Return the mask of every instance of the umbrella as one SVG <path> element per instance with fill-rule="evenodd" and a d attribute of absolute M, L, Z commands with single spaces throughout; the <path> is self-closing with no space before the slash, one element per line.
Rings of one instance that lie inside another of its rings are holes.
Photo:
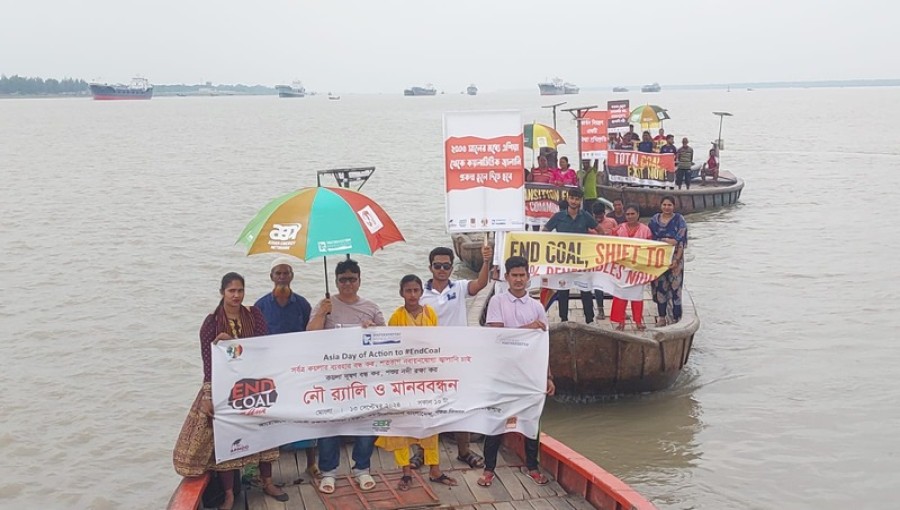
<path fill-rule="evenodd" d="M 665 109 L 656 105 L 647 104 L 639 106 L 632 111 L 629 117 L 629 123 L 634 124 L 640 124 L 643 129 L 648 129 L 656 127 L 663 121 L 670 118 Z"/>
<path fill-rule="evenodd" d="M 344 188 L 320 187 L 307 187 L 276 198 L 263 207 L 244 229 L 237 241 L 248 248 L 247 255 L 262 253 L 274 253 L 293 256 L 306 261 L 319 257 L 338 254 L 357 254 L 370 255 L 389 244 L 405 240 L 394 222 L 378 204 L 363 194 Z M 328 290 L 328 277 L 326 260 L 326 295 Z"/>
<path fill-rule="evenodd" d="M 533 123 L 524 125 L 524 146 L 531 149 L 536 150 L 544 147 L 555 148 L 560 144 L 566 143 L 560 134 L 552 127 L 538 123 Z"/>

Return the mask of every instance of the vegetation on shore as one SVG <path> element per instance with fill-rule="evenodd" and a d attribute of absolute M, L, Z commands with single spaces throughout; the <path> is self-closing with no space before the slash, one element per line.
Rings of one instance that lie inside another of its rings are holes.
<path fill-rule="evenodd" d="M 0 75 L 0 95 L 87 95 L 90 93 L 88 83 L 83 80 L 78 80 L 70 78 L 66 78 L 59 80 L 53 78 L 49 78 L 45 80 L 39 77 L 23 77 L 16 75 L 9 77 L 5 75 Z"/>

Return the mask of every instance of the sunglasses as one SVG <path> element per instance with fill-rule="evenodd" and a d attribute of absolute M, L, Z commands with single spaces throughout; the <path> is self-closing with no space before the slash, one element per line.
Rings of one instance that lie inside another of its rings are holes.
<path fill-rule="evenodd" d="M 436 270 L 448 270 L 452 269 L 452 264 L 450 263 L 440 263 L 434 262 L 436 263 L 432 263 L 432 268 Z"/>
<path fill-rule="evenodd" d="M 356 283 L 359 279 L 356 277 L 342 277 L 338 278 L 338 283 L 343 284 L 349 284 Z"/>

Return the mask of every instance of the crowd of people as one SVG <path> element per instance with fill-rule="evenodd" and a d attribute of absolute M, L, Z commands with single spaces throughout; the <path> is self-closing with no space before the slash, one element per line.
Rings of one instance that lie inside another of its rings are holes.
<path fill-rule="evenodd" d="M 251 306 L 244 305 L 245 279 L 237 273 L 228 273 L 221 279 L 219 304 L 204 320 L 200 330 L 200 350 L 203 367 L 203 384 L 182 429 L 173 454 L 176 471 L 184 476 L 197 476 L 210 471 L 216 474 L 224 494 L 218 508 L 228 510 L 234 505 L 236 484 L 240 483 L 242 468 L 258 464 L 259 484 L 265 494 L 279 501 L 287 501 L 289 497 L 272 479 L 272 464 L 280 455 L 277 448 L 221 463 L 214 462 L 211 419 L 215 416 L 211 398 L 212 368 L 212 345 L 218 341 L 275 334 L 361 326 L 467 326 L 466 297 L 472 297 L 487 286 L 493 255 L 491 246 L 483 246 L 484 265 L 475 280 L 451 280 L 454 261 L 453 250 L 443 247 L 436 248 L 429 253 L 430 279 L 424 282 L 416 275 L 402 276 L 398 293 L 404 302 L 387 319 L 377 304 L 359 294 L 362 278 L 360 264 L 349 258 L 337 264 L 334 275 L 338 293 L 313 305 L 292 289 L 294 263 L 288 258 L 275 259 L 269 271 L 274 288 Z M 441 470 L 438 454 L 438 438 L 354 436 L 353 441 L 351 474 L 360 491 L 370 491 L 377 485 L 370 473 L 371 459 L 376 446 L 392 453 L 403 473 L 396 489 L 407 491 L 413 482 L 412 470 L 428 465 L 430 482 L 452 486 L 459 482 Z M 523 257 L 510 257 L 505 264 L 509 290 L 493 296 L 488 306 L 486 325 L 492 327 L 535 328 L 547 330 L 547 316 L 542 306 L 528 296 L 528 263 Z M 326 494 L 335 492 L 342 437 L 334 436 L 286 445 L 281 448 L 305 448 L 307 461 L 306 472 L 318 481 L 318 490 Z M 457 449 L 457 460 L 470 468 L 484 469 L 478 484 L 489 487 L 493 482 L 501 436 L 485 436 L 484 457 L 472 449 L 470 432 L 454 432 Z M 543 485 L 550 481 L 538 470 L 538 441 L 528 439 L 526 443 L 526 473 L 536 484 Z M 546 392 L 552 396 L 555 389 L 548 366 Z"/>

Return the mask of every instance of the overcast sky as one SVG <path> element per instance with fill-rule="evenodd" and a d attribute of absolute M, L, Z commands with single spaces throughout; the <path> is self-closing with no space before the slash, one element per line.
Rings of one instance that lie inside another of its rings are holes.
<path fill-rule="evenodd" d="M 125 82 L 137 73 L 157 84 L 214 82 L 273 85 L 301 79 L 309 90 L 393 93 L 408 86 L 432 82 L 438 89 L 460 90 L 473 81 L 484 91 L 533 88 L 537 82 L 557 76 L 584 87 L 651 83 L 675 84 L 883 78 L 900 78 L 899 3 L 891 1 L 775 0 L 739 1 L 689 0 L 612 2 L 603 0 L 516 1 L 266 0 L 155 0 L 143 2 L 120 0 L 0 0 L 0 74 Z"/>

